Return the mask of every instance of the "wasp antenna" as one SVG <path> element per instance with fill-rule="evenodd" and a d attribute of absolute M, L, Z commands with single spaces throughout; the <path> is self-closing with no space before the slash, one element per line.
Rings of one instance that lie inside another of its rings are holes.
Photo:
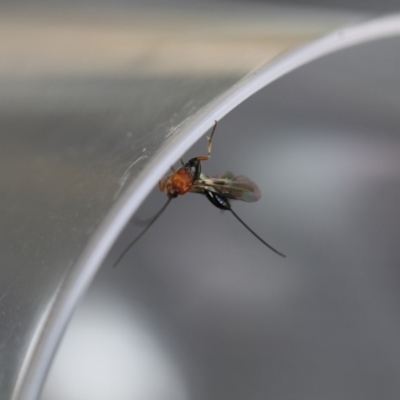
<path fill-rule="evenodd" d="M 127 246 L 115 262 L 114 261 L 113 268 L 115 268 L 116 267 L 125 255 L 133 246 L 145 233 L 152 225 L 158 218 L 163 212 L 165 210 L 172 199 L 172 197 L 170 197 L 160 210 L 154 215 L 148 223 L 148 224 L 136 238 Z"/>
<path fill-rule="evenodd" d="M 274 252 L 280 256 L 285 258 L 287 256 L 277 250 L 266 242 L 257 234 L 235 213 L 231 207 L 229 210 L 240 223 L 251 233 L 260 241 L 270 249 Z"/>

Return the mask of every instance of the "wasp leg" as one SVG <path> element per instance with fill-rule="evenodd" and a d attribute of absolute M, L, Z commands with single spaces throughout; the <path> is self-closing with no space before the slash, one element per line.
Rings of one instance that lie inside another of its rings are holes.
<path fill-rule="evenodd" d="M 199 161 L 205 161 L 209 159 L 210 159 L 212 151 L 212 139 L 217 126 L 217 122 L 218 123 L 215 119 L 215 123 L 210 136 L 208 138 L 207 136 L 208 143 L 207 147 L 208 155 L 206 156 L 201 156 L 195 158 Z"/>
<path fill-rule="evenodd" d="M 211 156 L 212 148 L 212 139 L 217 126 L 217 120 L 215 120 L 215 123 L 211 134 L 210 137 L 207 137 L 208 141 L 208 147 L 207 145 L 208 154 L 208 158 L 212 157 Z"/>
<path fill-rule="evenodd" d="M 166 182 L 165 178 L 164 180 L 160 180 L 158 183 L 159 190 L 162 192 L 165 190 Z"/>

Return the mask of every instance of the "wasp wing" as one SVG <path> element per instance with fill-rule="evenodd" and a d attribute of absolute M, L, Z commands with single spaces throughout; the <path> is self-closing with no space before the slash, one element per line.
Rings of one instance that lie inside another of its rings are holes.
<path fill-rule="evenodd" d="M 213 177 L 209 177 L 203 174 L 200 177 L 194 184 L 191 190 L 192 192 L 201 193 L 208 191 L 217 193 L 229 199 L 239 200 L 249 202 L 254 202 L 259 200 L 261 196 L 260 191 L 256 184 L 249 179 L 243 176 L 235 176 L 229 172 Z"/>
<path fill-rule="evenodd" d="M 215 179 L 220 178 L 220 179 L 233 180 L 235 179 L 235 175 L 229 171 L 226 172 L 221 174 L 220 174 L 215 177 Z M 209 178 L 208 176 L 207 178 Z"/>

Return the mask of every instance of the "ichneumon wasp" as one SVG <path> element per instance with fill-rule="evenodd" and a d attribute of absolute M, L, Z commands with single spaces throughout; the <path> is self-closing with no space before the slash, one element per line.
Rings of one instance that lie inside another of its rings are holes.
<path fill-rule="evenodd" d="M 181 157 L 180 161 L 182 166 L 177 170 L 172 168 L 172 173 L 160 181 L 158 185 L 161 192 L 166 191 L 168 199 L 161 209 L 151 218 L 143 230 L 125 249 L 114 264 L 114 268 L 130 249 L 145 233 L 158 218 L 168 206 L 171 200 L 189 192 L 203 194 L 216 207 L 222 210 L 230 211 L 235 218 L 251 233 L 261 242 L 275 253 L 285 258 L 286 256 L 267 243 L 246 224 L 236 213 L 232 208 L 229 200 L 239 200 L 247 202 L 255 202 L 259 200 L 261 196 L 260 191 L 256 184 L 249 179 L 243 176 L 235 176 L 229 172 L 213 177 L 209 177 L 201 172 L 201 162 L 206 161 L 211 157 L 212 147 L 212 139 L 217 126 L 216 120 L 210 136 L 208 137 L 207 156 L 199 156 L 191 159 L 185 163 Z"/>

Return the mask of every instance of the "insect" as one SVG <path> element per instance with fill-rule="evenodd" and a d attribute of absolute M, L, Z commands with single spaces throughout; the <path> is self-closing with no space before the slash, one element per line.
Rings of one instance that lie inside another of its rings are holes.
<path fill-rule="evenodd" d="M 160 181 L 158 185 L 161 192 L 166 192 L 168 199 L 161 209 L 148 221 L 147 225 L 139 235 L 128 245 L 114 264 L 114 268 L 121 260 L 133 245 L 141 238 L 167 207 L 172 199 L 182 196 L 189 192 L 203 194 L 216 207 L 222 210 L 230 211 L 235 218 L 251 233 L 261 242 L 275 253 L 285 258 L 286 256 L 267 243 L 246 224 L 236 213 L 231 207 L 230 200 L 239 200 L 247 202 L 255 202 L 259 200 L 261 196 L 260 190 L 255 183 L 243 176 L 235 176 L 229 172 L 213 177 L 209 177 L 201 172 L 202 167 L 201 162 L 210 159 L 212 150 L 212 139 L 217 126 L 216 120 L 210 136 L 208 137 L 207 156 L 199 156 L 191 159 L 185 163 L 181 157 L 181 166 L 177 171 L 172 167 L 172 173 Z"/>

